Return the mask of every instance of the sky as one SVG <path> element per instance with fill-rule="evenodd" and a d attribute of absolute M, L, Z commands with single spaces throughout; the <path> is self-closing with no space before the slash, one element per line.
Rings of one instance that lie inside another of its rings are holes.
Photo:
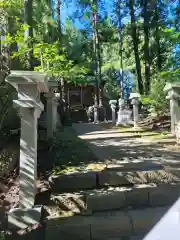
<path fill-rule="evenodd" d="M 61 10 L 61 22 L 64 23 L 67 18 L 73 18 L 73 22 L 76 27 L 80 29 L 84 29 L 87 28 L 87 21 L 84 19 L 80 21 L 77 16 L 75 19 L 73 16 L 76 12 L 78 16 L 79 15 L 83 16 L 83 12 L 80 12 L 80 10 L 78 7 L 77 0 L 68 0 L 70 1 L 65 1 L 62 3 Z M 101 14 L 104 13 L 110 17 L 112 20 L 113 14 L 113 1 L 111 0 L 101 0 L 102 4 L 103 3 L 100 7 L 101 10 Z M 168 6 L 176 6 L 178 2 L 178 0 L 168 0 L 171 4 Z M 168 18 L 173 18 L 173 15 L 169 8 Z M 104 10 L 103 7 L 103 6 L 105 6 Z M 52 0 L 53 2 L 56 0 Z"/>
<path fill-rule="evenodd" d="M 77 0 L 71 0 L 68 4 L 66 0 L 64 4 L 64 1 L 61 7 L 61 20 L 63 24 L 67 18 L 70 17 L 70 18 L 74 16 L 72 15 L 76 12 L 77 14 L 82 16 L 83 14 L 83 13 L 79 11 L 79 9 L 77 5 Z M 112 10 L 113 4 L 111 0 L 103 0 L 103 5 L 105 6 L 106 10 L 106 15 L 107 13 L 110 17 L 112 13 Z M 78 17 L 74 18 L 73 18 L 73 22 L 77 28 L 82 29 L 86 28 L 87 26 L 87 22 L 83 21 L 83 22 L 78 19 Z M 104 12 L 103 10 L 102 12 Z M 101 9 L 101 6 L 100 7 Z"/>

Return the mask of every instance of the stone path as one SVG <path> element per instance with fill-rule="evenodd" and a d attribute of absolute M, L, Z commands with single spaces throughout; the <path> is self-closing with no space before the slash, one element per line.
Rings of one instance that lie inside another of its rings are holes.
<path fill-rule="evenodd" d="M 176 168 L 180 165 L 179 154 L 179 150 L 175 145 L 175 140 L 169 135 L 157 138 L 157 133 L 148 131 L 140 133 L 130 129 L 124 132 L 120 129 L 107 128 L 110 125 L 100 124 L 73 124 L 73 127 L 76 131 L 79 137 L 85 141 L 89 147 L 99 160 L 100 165 L 104 165 L 104 169 L 92 170 L 67 174 L 63 176 L 55 177 L 50 185 L 58 187 L 53 192 L 53 197 L 56 202 L 59 209 L 70 215 L 56 216 L 49 218 L 47 233 L 47 240 L 62 238 L 60 239 L 89 240 L 167 240 L 171 239 L 175 240 L 179 239 L 179 209 L 180 204 L 178 199 L 180 195 L 180 168 Z M 165 230 L 169 228 L 169 233 L 177 233 L 172 237 Z M 63 186 L 67 189 L 62 193 Z M 138 182 L 141 178 L 142 182 Z"/>
<path fill-rule="evenodd" d="M 156 133 L 150 132 L 143 132 L 141 137 L 140 133 L 129 132 L 123 132 L 119 129 L 107 129 L 104 125 L 96 124 L 86 124 L 81 123 L 77 124 L 72 125 L 80 138 L 85 140 L 90 148 L 98 158 L 102 162 L 110 161 L 115 164 L 136 163 L 143 163 L 174 164 L 180 164 L 179 153 L 179 149 L 169 149 L 175 145 L 175 140 L 171 137 L 160 139 L 152 136 Z"/>

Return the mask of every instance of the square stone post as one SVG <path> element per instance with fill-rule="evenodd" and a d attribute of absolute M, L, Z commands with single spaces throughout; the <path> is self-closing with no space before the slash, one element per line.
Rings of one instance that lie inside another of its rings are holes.
<path fill-rule="evenodd" d="M 97 124 L 99 123 L 99 107 L 96 105 L 93 106 L 94 114 L 94 123 Z"/>
<path fill-rule="evenodd" d="M 44 74 L 30 71 L 11 71 L 10 75 L 7 76 L 6 81 L 16 88 L 18 95 L 18 100 L 14 100 L 14 105 L 18 112 L 21 119 L 20 153 L 20 179 L 19 186 L 20 184 L 19 201 L 19 208 L 12 208 L 8 213 L 8 221 L 7 230 L 13 234 L 11 235 L 6 234 L 5 238 L 6 240 L 19 239 L 20 236 L 17 235 L 17 231 L 21 230 L 27 232 L 23 239 L 29 239 L 32 234 L 26 229 L 32 229 L 41 223 L 41 227 L 38 227 L 36 231 L 33 235 L 34 240 L 43 239 L 45 238 L 45 232 L 44 211 L 41 206 L 35 206 L 36 185 L 37 173 L 37 121 L 44 107 L 39 98 L 41 92 L 47 92 L 48 88 L 46 82 L 46 77 Z"/>
<path fill-rule="evenodd" d="M 122 115 L 125 104 L 124 99 L 120 98 L 118 101 L 119 108 L 118 115 L 117 123 L 116 124 L 118 125 L 123 123 L 123 113 Z"/>
<path fill-rule="evenodd" d="M 58 104 L 56 96 L 54 92 L 54 89 L 58 87 L 58 82 L 54 81 L 50 80 L 52 81 L 48 81 L 49 87 L 49 91 L 46 95 L 47 101 L 46 118 L 47 135 L 47 139 L 52 139 L 56 131 L 57 123 L 57 106 Z"/>
<path fill-rule="evenodd" d="M 116 122 L 116 105 L 117 101 L 115 100 L 110 100 L 109 102 L 112 112 L 112 123 L 115 124 Z"/>
<path fill-rule="evenodd" d="M 20 150 L 20 182 L 19 205 L 20 208 L 29 208 L 34 206 L 36 192 L 37 166 L 37 120 L 40 116 L 41 112 L 43 109 L 43 104 L 39 102 L 38 104 L 30 100 L 14 100 L 14 105 L 18 110 L 21 120 L 21 127 Z"/>
<path fill-rule="evenodd" d="M 175 135 L 176 129 L 176 125 L 179 120 L 180 122 L 180 110 L 178 102 L 180 99 L 180 83 L 167 83 L 164 89 L 164 90 L 168 92 L 166 99 L 170 100 L 170 107 L 171 125 L 171 132 L 174 136 Z"/>
<path fill-rule="evenodd" d="M 40 101 L 39 96 L 39 92 L 44 92 L 48 90 L 44 82 L 45 76 L 39 73 L 30 72 L 22 71 L 12 71 L 10 75 L 5 80 L 15 87 L 18 93 L 18 100 L 14 100 L 14 105 L 18 110 L 21 120 L 21 127 L 20 150 L 20 197 L 19 206 L 21 209 L 26 208 L 32 208 L 34 205 L 36 190 L 37 164 L 37 121 L 44 106 Z"/>
<path fill-rule="evenodd" d="M 61 126 L 62 126 L 59 113 L 58 114 L 58 109 L 59 101 L 58 101 L 60 98 L 60 93 L 57 92 L 53 95 L 55 95 L 54 100 L 55 100 L 54 105 L 54 113 L 55 127 L 55 132 L 57 128 Z"/>
<path fill-rule="evenodd" d="M 53 138 L 54 128 L 53 123 L 54 125 L 53 118 L 53 111 L 54 93 L 52 92 L 48 92 L 46 95 L 47 100 L 46 111 L 46 121 L 47 135 L 47 139 L 51 139 Z"/>
<path fill-rule="evenodd" d="M 129 99 L 133 100 L 131 101 L 133 106 L 133 112 L 134 128 L 138 128 L 139 116 L 139 108 L 140 94 L 138 93 L 131 93 Z"/>

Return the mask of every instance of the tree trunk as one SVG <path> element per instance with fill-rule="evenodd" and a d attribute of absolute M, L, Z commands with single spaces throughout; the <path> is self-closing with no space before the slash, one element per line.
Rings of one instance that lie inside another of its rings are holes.
<path fill-rule="evenodd" d="M 58 35 L 57 37 L 60 43 L 61 46 L 62 40 L 62 36 L 61 21 L 60 17 L 61 15 L 61 0 L 56 0 L 56 12 L 55 10 L 56 17 L 57 31 Z M 60 91 L 61 101 L 65 102 L 66 101 L 65 96 L 65 86 L 64 88 L 65 84 L 64 80 L 61 76 L 60 85 Z"/>
<path fill-rule="evenodd" d="M 148 0 L 144 0 L 143 10 L 144 24 L 143 22 L 144 34 L 144 51 L 145 67 L 145 90 L 146 94 L 148 94 L 150 90 L 150 62 L 149 45 L 149 19 L 148 4 Z"/>
<path fill-rule="evenodd" d="M 99 120 L 99 109 L 98 111 L 99 107 L 99 90 L 98 75 L 97 77 L 98 73 L 97 58 L 97 54 L 96 37 L 95 32 L 94 30 L 93 37 L 93 68 L 95 79 L 95 83 L 94 100 L 94 122 L 98 122 Z"/>
<path fill-rule="evenodd" d="M 97 69 L 98 67 L 97 71 L 97 75 L 99 84 L 99 106 L 102 107 L 103 105 L 103 92 L 104 88 L 103 90 L 102 78 L 101 67 L 102 67 L 101 58 L 101 44 L 99 40 L 99 36 L 98 31 L 97 29 L 97 37 L 96 35 L 97 39 L 96 47 L 97 49 Z"/>
<path fill-rule="evenodd" d="M 24 38 L 25 40 L 25 44 L 27 48 L 32 50 L 26 52 L 25 57 L 25 66 L 26 70 L 33 70 L 33 43 L 32 45 L 33 31 L 32 24 L 33 18 L 32 14 L 33 10 L 33 0 L 24 0 L 24 22 L 27 26 L 28 24 L 28 29 L 25 30 L 25 34 Z"/>
<path fill-rule="evenodd" d="M 101 69 L 102 65 L 101 52 L 101 43 L 99 38 L 99 34 L 97 30 L 97 53 L 98 69 L 98 74 L 99 90 L 99 115 L 100 121 L 106 121 L 106 116 L 104 102 L 104 84 L 102 78 L 102 73 Z"/>
<path fill-rule="evenodd" d="M 9 47 L 6 43 L 2 42 L 4 41 L 6 36 L 7 36 L 9 26 L 8 23 L 8 15 L 7 11 L 5 7 L 1 7 L 0 10 L 0 83 L 5 80 L 5 77 L 9 74 L 10 70 L 10 60 Z"/>
<path fill-rule="evenodd" d="M 99 120 L 99 86 L 100 86 L 99 82 L 99 78 L 98 74 L 99 70 L 98 53 L 98 41 L 97 24 L 97 0 L 93 0 L 93 4 L 95 7 L 93 9 L 93 67 L 94 75 L 96 83 L 95 84 L 94 101 L 94 107 L 95 105 L 94 112 L 94 122 L 98 122 Z"/>
<path fill-rule="evenodd" d="M 157 70 L 160 71 L 161 71 L 162 66 L 162 62 L 161 49 L 160 42 L 159 27 L 159 11 L 158 6 L 156 1 L 155 8 L 155 35 L 156 45 L 157 61 Z"/>
<path fill-rule="evenodd" d="M 136 68 L 138 84 L 138 86 L 140 94 L 142 94 L 144 93 L 142 77 L 141 71 L 141 67 L 139 53 L 139 49 L 138 44 L 139 46 L 139 40 L 137 34 L 137 30 L 135 18 L 134 7 L 134 0 L 129 0 L 129 5 L 131 21 L 131 33 L 133 44 L 134 52 L 135 56 Z"/>
<path fill-rule="evenodd" d="M 60 15 L 61 7 L 61 1 L 60 0 L 56 0 L 56 19 L 58 34 L 59 36 L 58 37 L 61 42 L 61 32 L 62 34 L 61 26 L 61 22 L 60 17 L 61 13 Z"/>
<path fill-rule="evenodd" d="M 123 83 L 124 77 L 123 60 L 123 44 L 122 27 L 121 10 L 121 0 L 117 0 L 117 12 L 118 26 L 119 43 L 119 51 L 120 67 L 120 78 L 121 94 L 121 98 L 124 99 L 124 92 Z"/>

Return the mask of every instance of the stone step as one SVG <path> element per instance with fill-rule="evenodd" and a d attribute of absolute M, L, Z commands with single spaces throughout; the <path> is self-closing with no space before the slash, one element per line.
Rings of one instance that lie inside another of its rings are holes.
<path fill-rule="evenodd" d="M 169 183 L 176 182 L 176 183 L 180 182 L 180 170 L 173 167 L 167 166 L 159 166 L 159 169 L 150 169 L 142 170 L 124 171 L 117 167 L 105 169 L 101 171 L 94 171 L 78 172 L 66 174 L 62 174 L 58 176 L 52 176 L 48 179 L 51 186 L 52 191 L 55 192 L 75 191 L 87 189 L 92 189 L 101 188 L 109 186 L 132 186 L 138 184 L 149 184 L 153 183 L 158 184 Z"/>
<path fill-rule="evenodd" d="M 144 238 L 153 227 L 158 225 L 159 230 L 156 234 L 160 240 L 164 240 L 164 238 L 160 236 L 163 235 L 169 223 L 169 229 L 173 230 L 172 225 L 173 223 L 177 223 L 179 220 L 175 218 L 178 211 L 177 205 L 174 210 L 170 211 L 168 207 L 148 208 L 139 210 L 116 211 L 97 213 L 91 216 L 78 216 L 68 217 L 49 219 L 47 223 L 47 230 L 46 237 L 47 240 L 54 239 L 60 239 L 64 240 L 68 239 L 79 240 L 117 240 L 115 239 L 124 240 L 141 240 L 145 239 L 149 240 L 150 238 Z M 151 238 L 153 240 L 156 238 Z"/>
<path fill-rule="evenodd" d="M 166 206 L 172 204 L 177 200 L 180 195 L 180 183 L 172 183 L 170 184 L 162 184 L 158 185 L 152 184 L 144 184 L 136 185 L 132 187 L 111 187 L 102 189 L 98 189 L 82 191 L 73 193 L 67 193 L 52 195 L 52 205 L 49 211 L 53 216 L 53 213 L 51 213 L 51 209 L 56 209 L 56 212 L 60 213 L 71 214 L 71 215 L 75 214 L 90 215 L 96 212 L 107 211 L 111 210 L 124 209 L 134 209 L 147 207 L 151 207 Z"/>

